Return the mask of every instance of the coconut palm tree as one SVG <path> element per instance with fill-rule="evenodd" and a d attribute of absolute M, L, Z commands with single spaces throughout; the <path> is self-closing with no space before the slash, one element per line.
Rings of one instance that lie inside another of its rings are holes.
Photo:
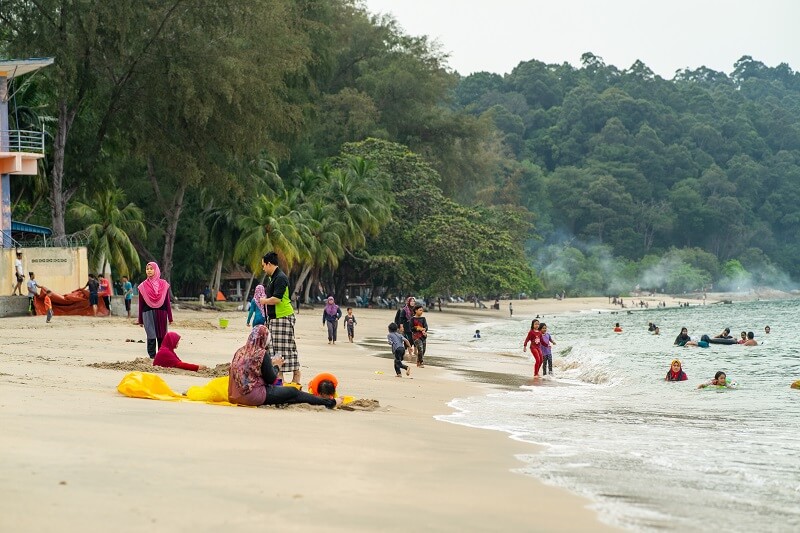
<path fill-rule="evenodd" d="M 385 183 L 380 181 L 371 164 L 360 158 L 353 158 L 345 170 L 325 167 L 321 170 L 324 180 L 322 196 L 333 208 L 339 221 L 345 225 L 342 237 L 343 246 L 348 251 L 365 246 L 367 236 L 376 235 L 391 217 L 390 207 L 385 199 L 389 197 Z"/>
<path fill-rule="evenodd" d="M 246 262 L 253 272 L 259 272 L 261 268 L 261 257 L 269 251 L 275 251 L 285 264 L 287 269 L 291 268 L 300 255 L 298 247 L 302 243 L 298 226 L 300 216 L 298 212 L 290 208 L 288 196 L 268 198 L 265 194 L 259 194 L 247 213 L 238 217 L 237 224 L 242 231 L 234 249 L 234 258 Z"/>
<path fill-rule="evenodd" d="M 125 194 L 120 188 L 112 188 L 95 193 L 88 202 L 76 201 L 71 208 L 71 212 L 81 223 L 85 224 L 89 240 L 89 264 L 100 267 L 100 271 L 105 271 L 108 264 L 120 275 L 129 276 L 140 270 L 140 258 L 129 236 L 145 238 L 146 230 L 143 221 L 143 211 L 132 203 L 125 204 Z"/>

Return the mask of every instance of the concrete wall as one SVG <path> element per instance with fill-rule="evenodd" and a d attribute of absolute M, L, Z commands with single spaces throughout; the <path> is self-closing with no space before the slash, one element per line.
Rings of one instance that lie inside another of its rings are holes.
<path fill-rule="evenodd" d="M 88 279 L 87 251 L 85 247 L 73 248 L 51 247 L 19 248 L 23 255 L 22 260 L 25 277 L 23 284 L 23 294 L 27 294 L 28 273 L 33 272 L 39 285 L 44 286 L 58 294 L 66 294 L 78 288 L 83 287 Z M 15 282 L 14 269 L 17 249 L 13 248 L 0 249 L 0 277 L 4 281 L 0 283 L 0 296 L 11 295 Z"/>
<path fill-rule="evenodd" d="M 17 316 L 24 316 L 28 314 L 29 302 L 27 296 L 20 296 L 16 295 L 14 296 L 0 296 L 0 317 Z M 10 294 L 10 289 L 7 290 Z"/>
<path fill-rule="evenodd" d="M 124 300 L 124 296 L 111 296 L 111 309 L 112 315 L 119 316 L 126 316 L 126 313 Z M 131 305 L 131 316 L 134 320 L 138 318 L 138 296 L 134 296 Z"/>

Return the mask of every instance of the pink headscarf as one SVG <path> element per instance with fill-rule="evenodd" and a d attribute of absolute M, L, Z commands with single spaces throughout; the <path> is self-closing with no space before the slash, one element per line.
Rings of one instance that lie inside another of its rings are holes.
<path fill-rule="evenodd" d="M 138 285 L 139 294 L 148 306 L 154 309 L 158 309 L 163 305 L 165 300 L 168 295 L 170 286 L 166 280 L 161 279 L 161 274 L 158 265 L 154 262 L 150 262 L 146 264 L 152 267 L 154 271 L 153 276 L 146 279 Z"/>
<path fill-rule="evenodd" d="M 333 296 L 328 296 L 327 301 L 325 308 L 325 313 L 331 316 L 336 316 L 339 309 L 338 305 L 336 305 Z"/>
<path fill-rule="evenodd" d="M 261 298 L 266 298 L 265 290 L 264 285 L 258 284 L 255 289 L 253 298 L 261 312 L 263 317 L 267 318 L 267 312 L 265 306 L 259 302 Z"/>
<path fill-rule="evenodd" d="M 411 307 L 411 303 L 413 300 L 416 304 L 416 302 L 414 297 L 408 297 L 406 301 L 406 305 L 403 309 L 405 313 L 406 318 L 410 321 L 414 313 L 413 309 Z"/>
<path fill-rule="evenodd" d="M 259 381 L 263 383 L 261 372 L 261 367 L 264 357 L 268 357 L 268 347 L 270 340 L 269 330 L 262 324 L 252 330 L 245 345 L 238 349 L 234 355 L 229 371 L 230 382 L 235 382 L 242 394 L 249 394 Z M 232 389 L 229 384 L 229 394 Z"/>

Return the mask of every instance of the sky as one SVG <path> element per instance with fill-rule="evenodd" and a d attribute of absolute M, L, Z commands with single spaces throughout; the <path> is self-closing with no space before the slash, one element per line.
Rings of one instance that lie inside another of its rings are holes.
<path fill-rule="evenodd" d="M 426 35 L 438 41 L 443 51 L 449 54 L 448 66 L 464 75 L 484 71 L 502 74 L 509 72 L 522 61 L 534 59 L 548 63 L 569 63 L 580 68 L 580 56 L 590 51 L 608 64 L 625 70 L 639 59 L 658 75 L 670 80 L 677 69 L 705 67 L 730 74 L 735 62 L 745 54 L 772 67 L 784 62 L 797 72 L 800 67 L 800 0 L 575 0 L 362 0 L 371 13 L 391 13 L 406 33 L 415 36 Z"/>

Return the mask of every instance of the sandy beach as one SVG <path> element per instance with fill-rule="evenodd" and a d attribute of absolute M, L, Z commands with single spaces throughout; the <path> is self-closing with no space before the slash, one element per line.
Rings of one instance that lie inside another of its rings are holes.
<path fill-rule="evenodd" d="M 453 412 L 447 405 L 453 398 L 488 394 L 493 386 L 467 379 L 462 372 L 436 365 L 436 354 L 459 349 L 458 345 L 433 344 L 427 368 L 412 367 L 412 379 L 395 377 L 385 335 L 394 310 L 357 309 L 356 344 L 349 344 L 341 326 L 339 343 L 328 346 L 319 308 L 298 314 L 297 333 L 304 385 L 318 372 L 331 371 L 340 379 L 340 393 L 380 402 L 377 411 L 329 411 L 322 408 L 247 408 L 135 399 L 118 394 L 116 386 L 127 371 L 86 366 L 90 364 L 128 362 L 146 355 L 145 345 L 125 339 L 144 339 L 143 330 L 124 318 L 55 317 L 50 325 L 41 317 L 6 318 L 0 321 L 2 348 L 0 371 L 0 455 L 0 531 L 219 531 L 220 527 L 272 527 L 292 531 L 307 531 L 320 527 L 330 531 L 405 531 L 413 528 L 429 530 L 594 531 L 612 530 L 598 521 L 587 500 L 513 471 L 521 465 L 514 455 L 536 453 L 537 447 L 510 439 L 505 433 L 474 429 L 438 421 L 433 417 Z M 177 310 L 172 328 L 183 336 L 177 353 L 184 361 L 208 365 L 227 364 L 248 333 L 245 313 Z M 589 309 L 620 309 L 603 298 L 513 301 L 514 319 Z M 431 329 L 508 319 L 508 301 L 502 301 L 499 310 L 477 310 L 470 304 L 453 305 L 427 314 Z M 177 371 L 160 374 L 177 393 L 207 382 L 210 378 Z M 641 298 L 654 307 L 659 300 L 676 306 L 672 298 Z M 227 330 L 218 327 L 220 316 L 231 320 Z"/>

